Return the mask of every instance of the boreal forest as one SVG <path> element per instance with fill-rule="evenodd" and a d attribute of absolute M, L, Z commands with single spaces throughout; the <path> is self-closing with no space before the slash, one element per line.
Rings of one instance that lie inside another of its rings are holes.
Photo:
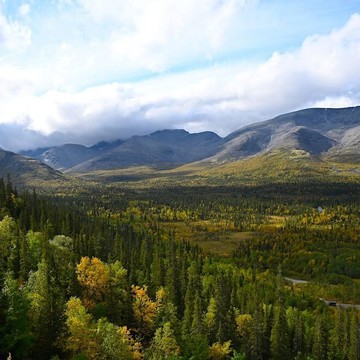
<path fill-rule="evenodd" d="M 223 186 L 183 186 L 147 189 L 114 185 L 45 193 L 32 190 L 17 190 L 10 178 L 0 181 L 0 351 L 2 359 L 201 359 L 360 360 L 360 245 L 360 187 L 358 183 L 282 183 L 265 185 Z"/>

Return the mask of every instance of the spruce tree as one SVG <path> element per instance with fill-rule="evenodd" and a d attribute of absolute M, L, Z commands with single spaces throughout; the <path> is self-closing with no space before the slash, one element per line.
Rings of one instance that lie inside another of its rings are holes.
<path fill-rule="evenodd" d="M 270 343 L 271 360 L 284 360 L 290 358 L 290 352 L 289 335 L 288 326 L 286 318 L 285 311 L 282 304 L 278 302 L 274 309 L 274 315 L 273 324 L 271 332 Z"/>
<path fill-rule="evenodd" d="M 318 317 L 317 321 L 315 325 L 315 329 L 313 345 L 313 353 L 315 356 L 317 360 L 327 360 L 328 358 L 328 340 L 329 342 L 328 333 L 327 320 L 323 314 L 322 314 Z"/>
<path fill-rule="evenodd" d="M 357 312 L 356 310 L 353 310 L 351 316 L 350 327 L 349 332 L 350 330 L 349 337 L 350 341 L 349 345 L 348 354 L 348 359 L 351 360 L 360 360 L 360 326 L 358 317 Z"/>

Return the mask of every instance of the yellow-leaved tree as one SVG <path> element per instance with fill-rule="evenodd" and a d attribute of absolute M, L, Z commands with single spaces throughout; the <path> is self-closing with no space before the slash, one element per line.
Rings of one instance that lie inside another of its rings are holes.
<path fill-rule="evenodd" d="M 232 351 L 231 345 L 231 341 L 228 341 L 222 344 L 218 342 L 214 343 L 210 348 L 210 351 L 209 358 L 213 360 L 224 360 L 229 358 L 230 354 Z"/>
<path fill-rule="evenodd" d="M 107 285 L 109 281 L 109 271 L 107 266 L 99 259 L 95 257 L 91 258 L 87 257 L 82 257 L 79 264 L 78 263 L 76 271 L 77 273 L 77 278 L 79 282 L 82 286 L 84 290 L 84 305 L 89 309 L 93 308 L 97 302 L 103 301 Z"/>
<path fill-rule="evenodd" d="M 66 323 L 68 330 L 68 335 L 65 342 L 64 350 L 69 351 L 76 357 L 92 360 L 107 360 L 111 359 L 134 360 L 138 360 L 142 359 L 141 344 L 134 340 L 126 326 L 120 327 L 113 324 L 105 318 L 101 318 L 96 322 L 88 312 L 80 299 L 73 297 L 68 301 L 66 309 Z"/>
<path fill-rule="evenodd" d="M 96 337 L 96 329 L 95 325 L 92 321 L 91 315 L 87 313 L 85 306 L 84 306 L 79 298 L 72 297 L 67 304 L 65 315 L 66 315 L 66 323 L 70 335 L 67 337 L 66 342 L 65 349 L 70 351 L 74 354 L 81 354 L 85 355 L 87 359 L 99 359 L 100 351 Z"/>
<path fill-rule="evenodd" d="M 154 301 L 148 296 L 147 291 L 147 286 L 142 287 L 133 285 L 132 290 L 134 299 L 133 306 L 134 317 L 137 322 L 139 331 L 144 335 L 147 336 L 151 335 L 154 329 L 154 322 L 157 312 L 158 303 Z"/>

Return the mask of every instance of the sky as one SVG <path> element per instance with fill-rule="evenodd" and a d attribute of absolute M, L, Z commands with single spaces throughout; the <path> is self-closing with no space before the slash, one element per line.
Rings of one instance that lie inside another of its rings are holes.
<path fill-rule="evenodd" d="M 268 119 L 284 113 L 311 107 L 346 107 L 360 105 L 360 0 L 104 0 L 0 0 L 0 148 L 16 151 L 70 143 L 80 143 L 88 146 L 103 140 L 109 141 L 147 134 L 157 130 L 181 128 L 190 132 L 213 131 L 224 136 L 248 124 Z"/>

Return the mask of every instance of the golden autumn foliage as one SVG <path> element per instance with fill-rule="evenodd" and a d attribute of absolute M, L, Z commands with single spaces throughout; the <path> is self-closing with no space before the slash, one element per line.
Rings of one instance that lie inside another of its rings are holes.
<path fill-rule="evenodd" d="M 210 348 L 210 351 L 209 358 L 213 360 L 223 360 L 227 359 L 232 351 L 231 346 L 231 341 L 228 341 L 222 344 L 218 342 L 214 343 Z"/>
<path fill-rule="evenodd" d="M 164 288 L 165 287 L 160 287 L 158 291 L 157 289 L 156 296 L 156 301 L 158 305 L 159 306 L 163 305 L 163 304 L 166 299 L 166 298 L 168 295 Z"/>
<path fill-rule="evenodd" d="M 249 331 L 251 325 L 252 317 L 250 314 L 238 314 L 236 318 L 237 331 L 240 336 L 242 336 L 246 335 Z"/>
<path fill-rule="evenodd" d="M 119 328 L 118 332 L 122 339 L 124 339 L 127 343 L 132 352 L 132 358 L 135 360 L 140 360 L 143 358 L 142 351 L 142 347 L 141 343 L 136 341 L 131 335 L 130 332 L 126 326 L 124 326 Z"/>
<path fill-rule="evenodd" d="M 132 285 L 133 298 L 134 296 L 133 308 L 134 316 L 139 326 L 140 331 L 147 334 L 153 330 L 154 322 L 157 311 L 158 303 L 150 298 L 147 293 L 147 286 L 141 287 Z"/>
<path fill-rule="evenodd" d="M 81 354 L 88 359 L 111 359 L 138 360 L 142 359 L 141 344 L 134 340 L 126 326 L 120 327 L 111 323 L 105 318 L 101 318 L 96 322 L 86 310 L 80 299 L 73 297 L 68 301 L 66 311 L 66 324 L 69 332 L 64 349 L 76 355 Z"/>
<path fill-rule="evenodd" d="M 96 340 L 96 329 L 92 321 L 91 315 L 87 313 L 85 308 L 80 299 L 73 297 L 68 301 L 65 314 L 66 316 L 66 324 L 70 334 L 67 339 L 65 349 L 75 353 L 84 353 L 88 359 L 99 359 L 99 351 Z"/>
<path fill-rule="evenodd" d="M 76 268 L 77 278 L 80 284 L 84 289 L 84 303 L 87 308 L 92 308 L 97 301 L 101 301 L 103 299 L 109 279 L 109 274 L 108 267 L 102 261 L 95 257 L 91 258 L 87 257 L 82 257 L 79 263 Z"/>

